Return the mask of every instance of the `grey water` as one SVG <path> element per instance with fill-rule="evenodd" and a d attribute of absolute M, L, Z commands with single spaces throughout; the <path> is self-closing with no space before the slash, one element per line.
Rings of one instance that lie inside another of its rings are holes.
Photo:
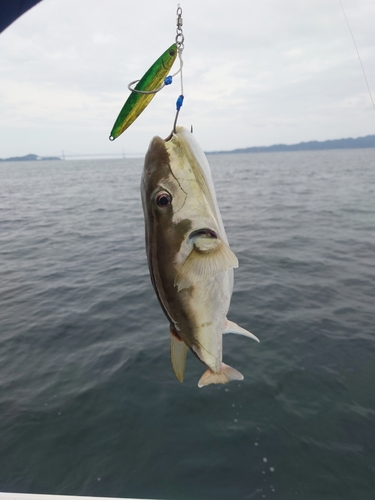
<path fill-rule="evenodd" d="M 189 354 L 183 385 L 174 376 L 169 357 L 169 329 L 151 286 L 145 254 L 143 220 L 139 188 L 143 159 L 0 163 L 0 491 L 165 499 L 236 499 L 371 500 L 375 496 L 375 149 L 208 156 L 230 245 L 239 259 L 229 317 L 259 337 L 260 343 L 235 335 L 224 336 L 224 361 L 244 374 L 244 381 L 198 389 L 197 383 L 205 367 Z"/>

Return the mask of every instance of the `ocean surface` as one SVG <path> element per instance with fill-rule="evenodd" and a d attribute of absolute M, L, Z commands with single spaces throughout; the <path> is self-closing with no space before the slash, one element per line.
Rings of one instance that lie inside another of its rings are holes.
<path fill-rule="evenodd" d="M 169 325 L 159 306 L 150 281 L 144 247 L 144 229 L 139 187 L 143 159 L 0 163 L 0 491 L 185 500 L 237 499 L 368 500 L 375 498 L 375 149 L 208 156 L 230 245 L 239 259 L 229 318 L 260 337 L 260 344 L 239 335 L 225 335 L 223 360 L 244 374 L 244 381 L 198 389 L 197 383 L 205 367 L 189 352 L 184 384 L 177 382 L 169 361 Z"/>

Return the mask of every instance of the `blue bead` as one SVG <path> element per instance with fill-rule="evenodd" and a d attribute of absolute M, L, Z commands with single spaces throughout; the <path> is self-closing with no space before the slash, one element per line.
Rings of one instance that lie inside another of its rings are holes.
<path fill-rule="evenodd" d="M 184 96 L 182 95 L 180 95 L 177 100 L 176 103 L 176 107 L 177 111 L 179 111 L 183 104 Z"/>
<path fill-rule="evenodd" d="M 164 80 L 165 85 L 170 85 L 172 82 L 172 76 L 167 76 Z"/>

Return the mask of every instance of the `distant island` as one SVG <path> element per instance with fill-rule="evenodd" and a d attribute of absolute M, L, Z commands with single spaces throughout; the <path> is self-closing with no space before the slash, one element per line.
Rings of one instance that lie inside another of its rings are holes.
<path fill-rule="evenodd" d="M 29 154 L 21 157 L 13 157 L 2 159 L 0 157 L 0 161 L 36 161 L 55 160 L 61 160 L 61 158 L 59 157 L 43 157 L 33 154 Z"/>
<path fill-rule="evenodd" d="M 316 141 L 302 142 L 290 145 L 282 144 L 278 144 L 270 146 L 260 146 L 241 148 L 231 150 L 209 151 L 205 154 L 226 154 L 249 153 L 277 152 L 300 151 L 328 150 L 343 149 L 375 148 L 375 135 L 369 135 L 364 137 L 340 139 L 321 141 Z M 33 154 L 29 154 L 21 157 L 13 157 L 2 159 L 0 157 L 0 162 L 3 161 L 9 162 L 30 161 L 61 160 L 66 158 L 56 157 L 58 156 L 44 157 Z"/>
<path fill-rule="evenodd" d="M 207 154 L 225 154 L 248 153 L 276 152 L 295 151 L 331 150 L 334 149 L 347 149 L 370 148 L 375 148 L 375 135 L 369 135 L 364 137 L 360 137 L 355 139 L 351 138 L 322 141 L 312 141 L 289 145 L 281 144 L 270 146 L 252 147 L 237 149 L 226 151 L 215 151 L 207 152 Z"/>

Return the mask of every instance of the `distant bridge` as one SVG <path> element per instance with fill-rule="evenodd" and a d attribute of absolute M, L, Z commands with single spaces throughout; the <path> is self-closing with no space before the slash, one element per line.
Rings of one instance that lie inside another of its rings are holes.
<path fill-rule="evenodd" d="M 127 153 L 129 154 L 121 153 L 100 153 L 93 154 L 89 153 L 83 154 L 84 153 L 78 154 L 65 154 L 64 150 L 60 156 L 61 160 L 70 159 L 87 159 L 96 158 L 100 159 L 111 158 L 120 158 L 124 159 L 131 158 L 138 158 L 146 156 L 144 153 Z"/>

